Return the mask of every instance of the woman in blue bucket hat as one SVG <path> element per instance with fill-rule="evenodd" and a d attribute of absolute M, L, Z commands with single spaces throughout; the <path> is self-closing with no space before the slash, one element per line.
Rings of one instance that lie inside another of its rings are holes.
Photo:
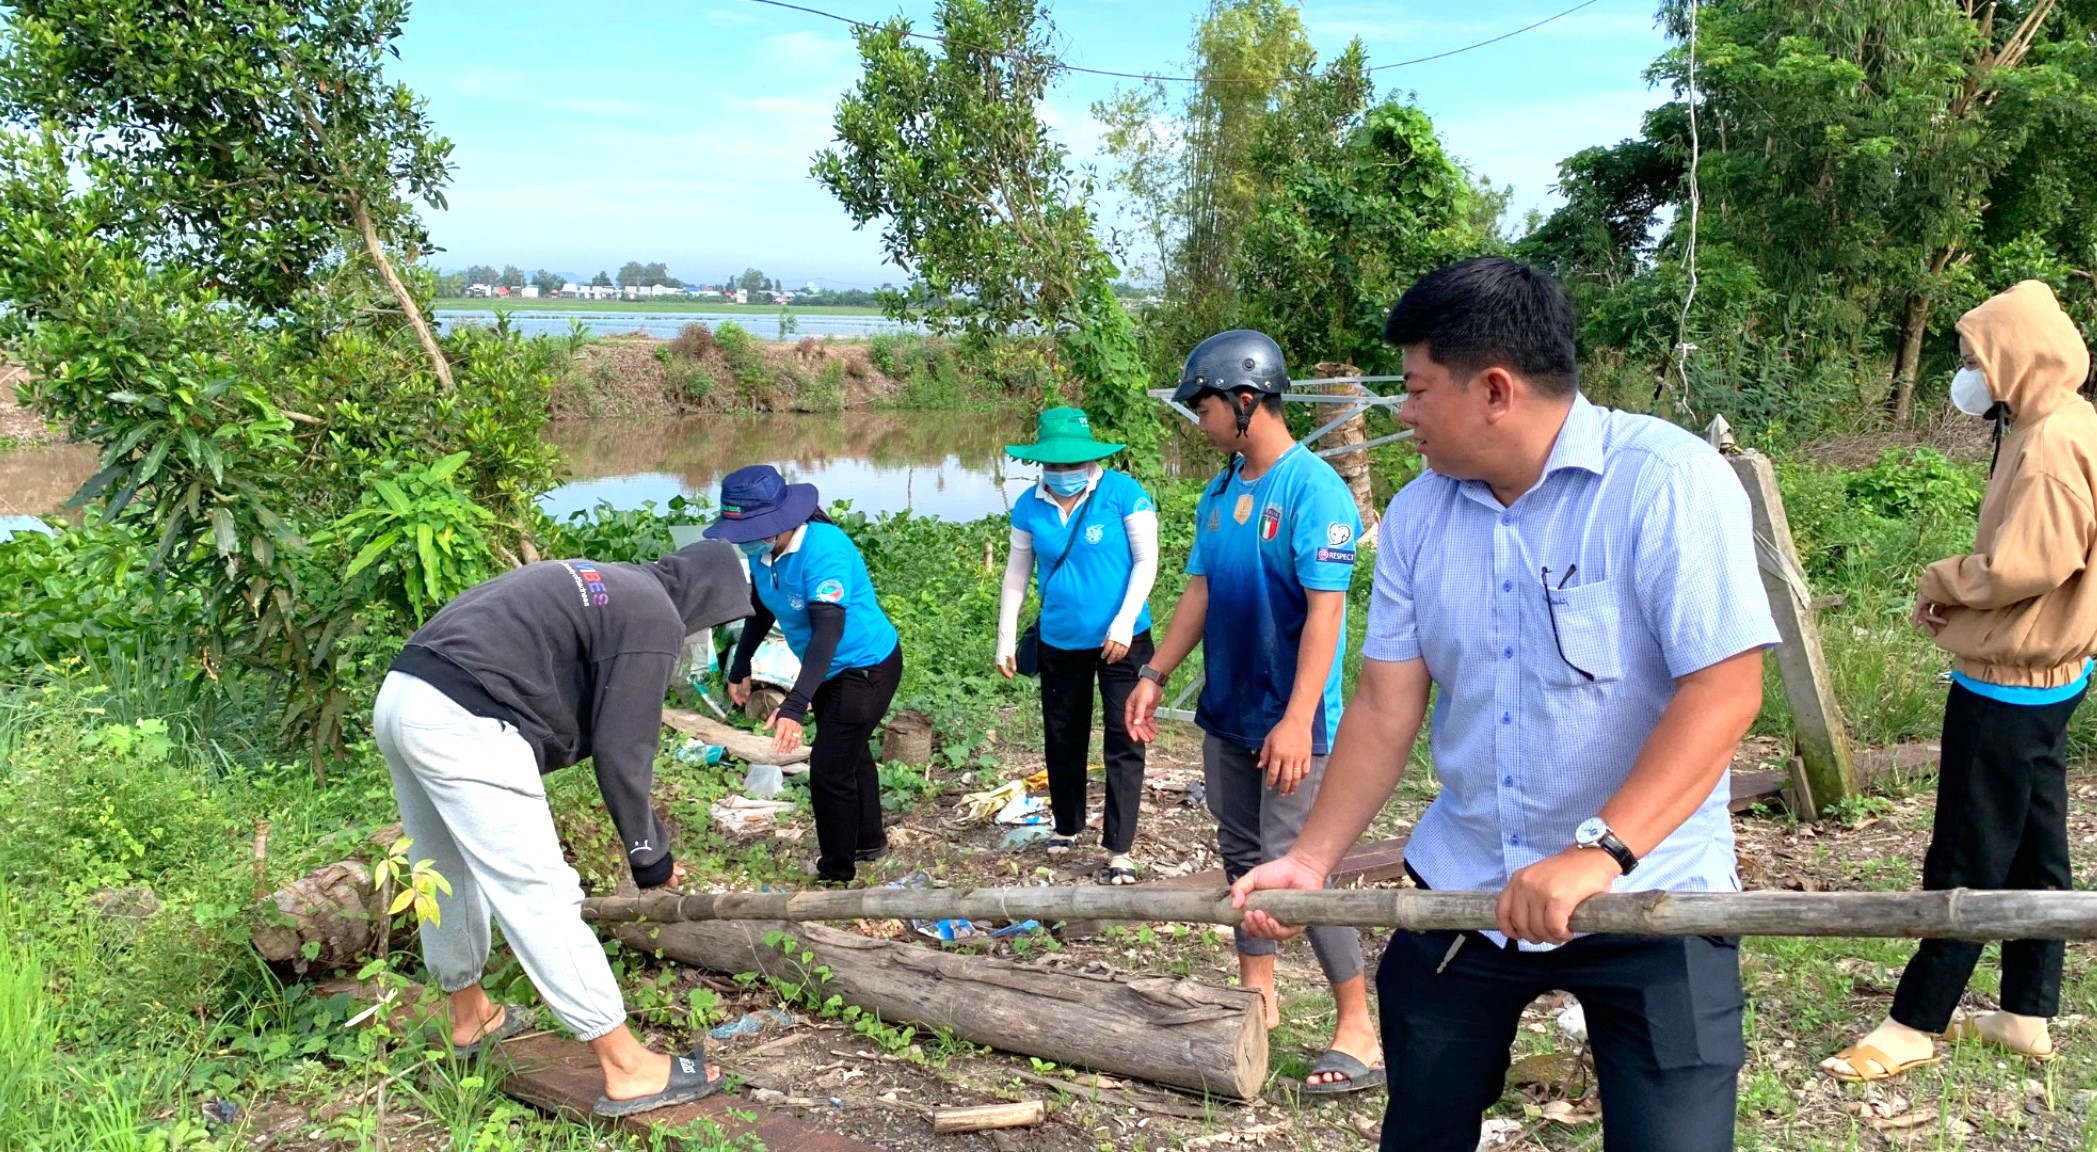
<path fill-rule="evenodd" d="M 730 473 L 721 483 L 721 516 L 704 534 L 736 545 L 750 561 L 753 618 L 746 623 L 728 672 L 730 697 L 740 706 L 749 698 L 751 658 L 775 620 L 802 664 L 799 679 L 765 725 L 782 753 L 801 746 L 804 720 L 812 709 L 817 729 L 810 755 L 810 789 L 818 840 L 817 878 L 830 883 L 850 883 L 857 863 L 878 859 L 888 851 L 881 816 L 879 776 L 868 742 L 893 701 L 902 668 L 898 634 L 880 606 L 861 555 L 845 533 L 820 512 L 818 490 L 810 484 L 790 484 L 770 465 L 754 465 Z"/>
<path fill-rule="evenodd" d="M 1008 678 L 1023 672 L 1040 678 L 1046 766 L 1055 825 L 1046 847 L 1051 856 L 1069 853 L 1086 822 L 1087 769 L 1095 686 L 1104 702 L 1103 760 L 1107 776 L 1101 842 L 1108 855 L 1108 883 L 1133 884 L 1138 876 L 1132 853 L 1145 769 L 1145 747 L 1131 738 L 1124 725 L 1124 706 L 1153 650 L 1148 598 L 1157 574 L 1158 530 L 1154 504 L 1137 480 L 1099 464 L 1124 446 L 1095 440 L 1083 410 L 1057 407 L 1040 414 L 1035 444 L 1006 447 L 1013 458 L 1043 465 L 1041 480 L 1018 499 L 1011 514 L 1011 544 L 1000 603 L 996 666 Z M 1040 590 L 1040 616 L 1022 636 L 1017 617 L 1031 580 Z"/>

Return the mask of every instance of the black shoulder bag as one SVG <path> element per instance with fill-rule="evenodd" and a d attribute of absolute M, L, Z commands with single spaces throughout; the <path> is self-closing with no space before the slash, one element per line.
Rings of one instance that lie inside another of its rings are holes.
<path fill-rule="evenodd" d="M 1030 677 L 1039 676 L 1041 639 L 1038 612 L 1036 618 L 1022 631 L 1017 640 L 1015 659 L 1016 672 L 1020 675 Z M 1077 520 L 1073 525 L 1065 546 L 1049 570 L 1041 579 L 1041 595 L 1045 600 L 1048 583 L 1067 559 L 1081 532 L 1093 499 L 1098 495 L 1096 491 L 1086 495 Z"/>

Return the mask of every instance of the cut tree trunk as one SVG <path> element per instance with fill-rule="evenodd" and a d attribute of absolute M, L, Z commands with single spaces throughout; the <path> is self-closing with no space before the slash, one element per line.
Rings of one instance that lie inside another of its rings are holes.
<path fill-rule="evenodd" d="M 1236 1099 L 1251 1099 L 1263 1088 L 1267 1071 L 1267 1041 L 1259 995 L 1170 977 L 1112 978 L 1033 968 L 994 958 L 938 951 L 899 942 L 876 940 L 818 925 L 793 926 L 776 920 L 707 923 L 619 924 L 611 932 L 624 945 L 673 960 L 726 973 L 760 972 L 792 982 L 808 982 L 823 967 L 830 973 L 815 991 L 877 1014 L 883 1021 L 949 1030 L 961 1039 L 1043 1059 Z M 775 931 L 794 939 L 790 950 L 764 942 Z"/>
<path fill-rule="evenodd" d="M 250 938 L 259 955 L 270 962 L 290 965 L 297 974 L 345 969 L 368 957 L 376 943 L 381 909 L 369 868 L 360 860 L 344 860 L 321 868 L 278 889 L 262 909 Z"/>

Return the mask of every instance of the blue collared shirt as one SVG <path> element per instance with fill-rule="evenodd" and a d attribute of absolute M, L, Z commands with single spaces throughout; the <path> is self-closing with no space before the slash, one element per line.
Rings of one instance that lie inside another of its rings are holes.
<path fill-rule="evenodd" d="M 1425 473 L 1396 494 L 1383 521 L 1364 654 L 1381 662 L 1423 659 L 1438 691 L 1430 743 L 1441 790 L 1409 839 L 1407 861 L 1435 889 L 1498 890 L 1515 871 L 1569 847 L 1577 824 L 1597 814 L 1622 785 L 1683 676 L 1779 640 L 1757 568 L 1750 504 L 1730 466 L 1704 441 L 1660 419 L 1595 407 L 1577 395 L 1537 485 L 1506 507 L 1485 483 Z M 1727 780 L 1722 779 L 1693 814 L 1613 887 L 1617 890 L 1738 890 Z"/>

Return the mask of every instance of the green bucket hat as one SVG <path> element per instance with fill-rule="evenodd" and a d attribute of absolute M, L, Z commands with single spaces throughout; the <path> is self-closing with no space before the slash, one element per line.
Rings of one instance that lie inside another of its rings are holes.
<path fill-rule="evenodd" d="M 1065 407 L 1045 410 L 1038 419 L 1036 442 L 1030 445 L 1007 445 L 1006 450 L 1010 456 L 1023 461 L 1046 464 L 1078 464 L 1102 459 L 1122 450 L 1126 445 L 1098 441 L 1093 438 L 1088 417 L 1081 409 Z"/>

